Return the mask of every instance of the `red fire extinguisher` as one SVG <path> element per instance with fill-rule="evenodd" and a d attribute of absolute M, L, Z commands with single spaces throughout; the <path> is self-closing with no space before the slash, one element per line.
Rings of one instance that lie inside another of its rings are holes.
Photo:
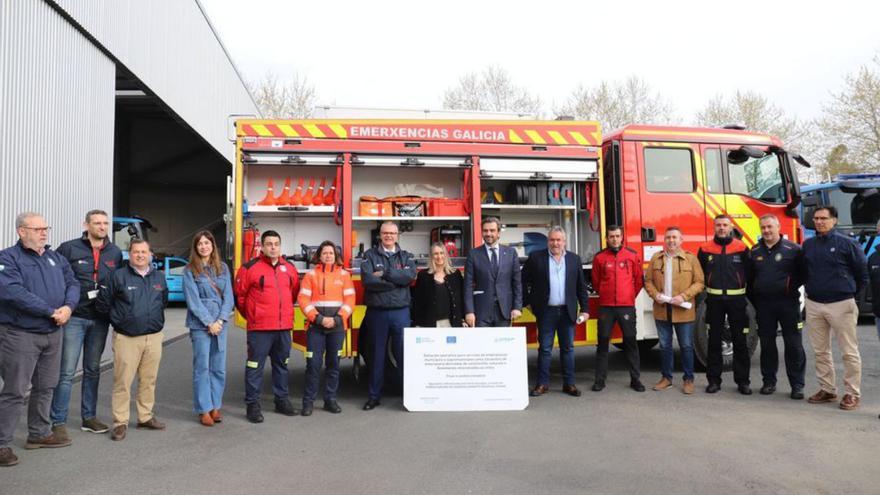
<path fill-rule="evenodd" d="M 255 224 L 249 222 L 243 230 L 242 255 L 242 264 L 260 256 L 260 234 L 259 230 Z"/>

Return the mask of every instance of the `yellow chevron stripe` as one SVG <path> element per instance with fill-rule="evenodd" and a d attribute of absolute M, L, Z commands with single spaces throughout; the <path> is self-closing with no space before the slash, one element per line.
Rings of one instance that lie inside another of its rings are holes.
<path fill-rule="evenodd" d="M 335 133 L 336 133 L 337 137 L 345 139 L 346 137 L 347 139 L 347 133 L 346 129 L 342 126 L 338 124 L 329 124 L 330 129 Z"/>
<path fill-rule="evenodd" d="M 549 136 L 558 144 L 562 145 L 566 145 L 569 144 L 564 138 L 558 131 L 547 131 Z"/>
<path fill-rule="evenodd" d="M 597 130 L 590 133 L 595 143 L 601 143 L 601 131 L 597 129 Z"/>
<path fill-rule="evenodd" d="M 258 134 L 259 135 L 263 137 L 270 137 L 274 135 L 267 129 L 267 127 L 261 124 L 256 124 L 252 125 L 252 127 Z"/>
<path fill-rule="evenodd" d="M 748 215 L 748 218 L 743 217 L 733 218 L 734 223 L 739 227 L 744 236 L 743 240 L 750 248 L 755 244 L 755 240 L 760 237 L 760 228 L 758 215 L 756 215 L 746 203 L 743 198 L 737 195 L 727 194 L 725 196 L 728 214 L 737 216 L 742 215 Z"/>
<path fill-rule="evenodd" d="M 533 143 L 542 144 L 546 144 L 546 142 L 537 131 L 533 130 L 525 130 L 526 135 L 531 139 Z"/>
<path fill-rule="evenodd" d="M 296 131 L 291 125 L 287 124 L 278 124 L 278 128 L 286 135 L 284 136 L 293 137 L 299 137 L 299 135 Z"/>
<path fill-rule="evenodd" d="M 576 131 L 570 131 L 569 133 L 571 136 L 578 144 L 583 145 L 590 145 L 590 143 L 580 132 Z"/>
<path fill-rule="evenodd" d="M 324 133 L 315 125 L 313 124 L 304 124 L 303 127 L 314 137 L 318 138 L 322 138 L 326 137 Z"/>
<path fill-rule="evenodd" d="M 524 143 L 523 139 L 512 129 L 510 129 L 509 132 L 509 138 L 511 142 L 516 143 Z"/>

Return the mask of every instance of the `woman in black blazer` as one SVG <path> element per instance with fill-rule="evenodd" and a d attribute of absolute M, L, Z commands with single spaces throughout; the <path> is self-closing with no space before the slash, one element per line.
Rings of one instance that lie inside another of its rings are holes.
<path fill-rule="evenodd" d="M 461 272 L 451 266 L 445 246 L 441 243 L 434 243 L 431 247 L 431 262 L 428 269 L 420 271 L 417 276 L 413 297 L 413 304 L 411 310 L 414 325 L 421 327 L 463 327 L 463 277 Z"/>

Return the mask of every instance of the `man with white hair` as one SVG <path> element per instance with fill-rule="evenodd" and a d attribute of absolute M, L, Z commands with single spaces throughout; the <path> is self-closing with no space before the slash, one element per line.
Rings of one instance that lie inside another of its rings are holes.
<path fill-rule="evenodd" d="M 26 397 L 29 391 L 27 449 L 66 447 L 72 443 L 69 439 L 58 437 L 51 432 L 50 410 L 53 393 L 59 379 L 61 359 L 62 337 L 61 327 L 68 322 L 80 299 L 80 285 L 65 258 L 49 248 L 47 241 L 50 228 L 41 214 L 33 212 L 23 212 L 16 217 L 16 229 L 19 240 L 15 245 L 0 252 L 0 377 L 4 383 L 0 396 L 0 466 L 12 466 L 18 463 L 18 459 L 10 447 Z"/>

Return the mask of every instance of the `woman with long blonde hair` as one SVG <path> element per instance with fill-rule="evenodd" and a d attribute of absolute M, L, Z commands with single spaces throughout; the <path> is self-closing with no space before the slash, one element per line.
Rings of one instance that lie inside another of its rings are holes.
<path fill-rule="evenodd" d="M 463 327 L 463 277 L 461 271 L 451 265 L 446 248 L 442 243 L 436 242 L 431 245 L 431 260 L 427 269 L 419 272 L 414 290 L 412 313 L 415 326 L 428 327 Z"/>
<path fill-rule="evenodd" d="M 194 410 L 202 425 L 211 426 L 222 421 L 222 397 L 225 389 L 227 328 L 234 306 L 231 276 L 228 267 L 221 261 L 214 236 L 204 229 L 195 235 L 192 242 L 189 262 L 183 272 L 183 287 L 187 306 L 186 327 L 190 329 L 190 335 L 193 348 L 193 392 Z"/>

